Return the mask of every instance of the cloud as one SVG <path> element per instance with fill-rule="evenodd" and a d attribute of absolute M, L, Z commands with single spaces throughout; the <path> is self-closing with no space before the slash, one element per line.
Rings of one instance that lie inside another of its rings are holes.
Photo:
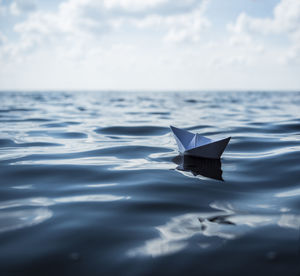
<path fill-rule="evenodd" d="M 205 7 L 202 3 L 197 9 L 190 13 L 166 19 L 166 22 L 169 28 L 168 32 L 165 38 L 166 41 L 174 42 L 178 42 L 187 41 L 196 42 L 200 41 L 202 32 L 211 26 L 210 22 L 204 15 Z"/>
<path fill-rule="evenodd" d="M 12 85 L 36 87 L 46 85 L 51 89 L 57 87 L 70 88 L 79 87 L 114 88 L 151 87 L 172 89 L 206 87 L 236 87 L 246 84 L 249 79 L 248 85 L 266 87 L 273 78 L 273 73 L 282 76 L 284 71 L 293 73 L 284 77 L 292 82 L 275 79 L 283 87 L 288 83 L 298 87 L 300 83 L 294 77 L 299 70 L 300 58 L 299 4 L 293 0 L 282 0 L 271 10 L 264 12 L 265 16 L 257 17 L 249 15 L 246 10 L 234 18 L 221 18 L 209 17 L 214 6 L 207 0 L 61 0 L 57 6 L 51 2 L 51 8 L 42 5 L 36 6 L 34 0 L 11 0 L 4 3 L 0 0 L 0 8 L 5 14 L 0 35 L 0 82 L 4 88 Z"/>
<path fill-rule="evenodd" d="M 32 1 L 26 0 L 13 1 L 10 7 L 12 12 L 16 15 L 25 12 L 30 12 L 26 19 L 15 25 L 13 29 L 19 36 L 19 41 L 15 43 L 8 42 L 2 50 L 7 58 L 19 59 L 18 56 L 27 55 L 45 47 L 52 48 L 51 52 L 57 48 L 61 52 L 65 48 L 66 56 L 70 56 L 69 53 L 78 53 L 78 56 L 87 55 L 86 51 L 96 51 L 92 48 L 98 49 L 103 37 L 109 36 L 115 32 L 121 32 L 125 29 L 131 29 L 131 34 L 140 29 L 160 28 L 161 32 L 161 41 L 174 42 L 180 42 L 189 41 L 196 42 L 200 40 L 202 32 L 210 26 L 210 22 L 204 15 L 208 0 L 199 1 L 193 0 L 183 1 L 185 0 L 146 0 L 142 1 L 136 0 L 70 0 L 61 3 L 55 12 L 36 10 Z"/>
<path fill-rule="evenodd" d="M 218 69 L 222 69 L 223 70 L 226 68 L 230 67 L 243 68 L 243 67 L 251 65 L 253 62 L 253 61 L 250 56 L 244 55 L 233 55 L 229 56 L 216 56 L 211 59 L 209 65 Z"/>
<path fill-rule="evenodd" d="M 290 35 L 291 45 L 281 57 L 279 57 L 279 62 L 284 65 L 293 64 L 300 64 L 300 27 L 298 30 L 294 32 Z"/>
<path fill-rule="evenodd" d="M 36 5 L 35 1 L 31 0 L 15 0 L 10 4 L 9 9 L 12 15 L 18 16 L 22 14 L 32 12 L 36 9 Z"/>
<path fill-rule="evenodd" d="M 5 35 L 0 32 L 0 46 L 4 44 L 5 42 L 6 44 L 7 39 Z"/>
<path fill-rule="evenodd" d="M 164 41 L 171 42 L 196 42 L 200 41 L 202 32 L 209 28 L 211 24 L 210 20 L 205 16 L 205 12 L 209 1 L 206 0 L 199 3 L 190 11 L 180 14 L 176 13 L 167 15 L 151 14 L 141 19 L 135 19 L 131 21 L 136 27 L 140 28 L 144 28 L 159 27 L 164 29 L 166 33 L 164 36 Z M 173 11 L 174 13 L 174 6 Z"/>
<path fill-rule="evenodd" d="M 172 14 L 180 14 L 190 12 L 197 6 L 199 5 L 199 1 L 195 0 L 143 0 L 144 1 L 136 0 L 101 0 L 103 1 L 98 1 L 98 5 L 100 3 L 103 8 L 113 14 L 120 16 L 124 15 L 133 16 L 144 17 L 151 14 L 154 14 L 166 16 Z"/>
<path fill-rule="evenodd" d="M 300 0 L 281 0 L 274 8 L 272 17 L 260 18 L 252 17 L 243 12 L 237 18 L 235 23 L 228 24 L 227 28 L 232 34 L 230 40 L 232 44 L 243 44 L 253 49 L 253 41 L 256 36 L 256 44 L 260 37 L 258 36 L 263 36 L 264 40 L 268 40 L 264 37 L 269 36 L 279 35 L 289 44 L 289 48 L 285 53 L 281 53 L 278 61 L 283 64 L 293 61 L 299 61 L 300 57 L 300 31 Z M 260 45 L 256 47 L 258 51 L 264 47 Z"/>
<path fill-rule="evenodd" d="M 244 12 L 240 14 L 234 24 L 229 24 L 228 26 L 230 30 L 236 33 L 254 32 L 264 34 L 279 34 L 285 32 L 293 32 L 299 30 L 300 24 L 300 1 L 296 0 L 281 0 L 278 5 L 274 8 L 273 13 L 273 17 L 269 18 L 257 18 L 249 16 Z"/>
<path fill-rule="evenodd" d="M 300 64 L 300 44 L 290 47 L 284 54 L 283 54 L 279 57 L 278 61 L 283 65 L 291 65 L 291 64 L 295 65 Z"/>
<path fill-rule="evenodd" d="M 51 34 L 59 32 L 67 33 L 84 32 L 88 31 L 97 33 L 103 30 L 107 31 L 112 29 L 124 27 L 126 24 L 134 27 L 145 28 L 155 25 L 162 25 L 175 28 L 170 31 L 178 33 L 178 29 L 183 28 L 186 34 L 190 28 L 193 33 L 200 31 L 204 27 L 209 25 L 208 21 L 203 15 L 207 0 L 200 2 L 193 0 L 186 1 L 182 0 L 171 1 L 169 0 L 104 0 L 100 1 L 92 0 L 69 0 L 61 4 L 56 13 L 37 12 L 29 17 L 27 20 L 17 25 L 14 29 L 18 32 L 36 32 Z"/>

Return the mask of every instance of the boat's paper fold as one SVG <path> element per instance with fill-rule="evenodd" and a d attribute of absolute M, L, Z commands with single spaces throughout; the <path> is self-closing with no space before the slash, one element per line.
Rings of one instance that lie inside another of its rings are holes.
<path fill-rule="evenodd" d="M 231 137 L 215 141 L 206 137 L 202 136 L 199 134 L 195 134 L 183 129 L 180 129 L 170 125 L 170 127 L 173 133 L 179 149 L 179 153 L 190 155 L 207 158 L 219 159 L 224 151 Z"/>

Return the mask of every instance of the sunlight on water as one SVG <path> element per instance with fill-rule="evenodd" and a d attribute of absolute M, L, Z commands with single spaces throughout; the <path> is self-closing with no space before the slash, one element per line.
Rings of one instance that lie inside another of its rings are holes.
<path fill-rule="evenodd" d="M 10 211 L 2 212 L 0 214 L 0 233 L 3 232 L 11 231 L 23 228 L 25 227 L 34 226 L 43 222 L 52 217 L 53 212 L 50 210 L 46 208 L 40 208 L 36 209 L 28 210 Z"/>
<path fill-rule="evenodd" d="M 300 215 L 287 215 L 285 214 L 280 216 L 272 215 L 249 215 L 245 214 L 241 215 L 233 214 L 230 215 L 218 212 L 213 213 L 208 213 L 188 214 L 181 216 L 175 217 L 165 224 L 156 228 L 160 237 L 145 242 L 145 245 L 136 249 L 128 251 L 128 255 L 132 257 L 137 256 L 149 255 L 153 257 L 157 257 L 174 253 L 184 249 L 184 248 L 189 246 L 189 239 L 195 235 L 199 235 L 198 240 L 203 241 L 203 236 L 210 237 L 216 237 L 220 239 L 218 243 L 222 244 L 222 240 L 235 239 L 247 234 L 253 228 L 263 227 L 276 224 L 280 227 L 298 230 L 300 226 Z M 216 246 L 215 241 L 212 245 L 208 242 L 206 242 L 204 247 L 205 249 L 213 245 Z"/>
<path fill-rule="evenodd" d="M 283 192 L 278 193 L 274 196 L 281 198 L 279 197 L 291 197 L 300 196 L 300 188 L 296 188 L 298 189 L 295 189 Z"/>
<path fill-rule="evenodd" d="M 14 208 L 18 207 L 29 206 L 50 206 L 63 203 L 90 202 L 107 202 L 121 200 L 126 199 L 130 199 L 130 197 L 128 196 L 117 196 L 105 194 L 95 195 L 94 193 L 93 195 L 71 196 L 67 197 L 55 198 L 32 198 L 19 200 L 5 201 L 0 204 L 0 209 Z"/>

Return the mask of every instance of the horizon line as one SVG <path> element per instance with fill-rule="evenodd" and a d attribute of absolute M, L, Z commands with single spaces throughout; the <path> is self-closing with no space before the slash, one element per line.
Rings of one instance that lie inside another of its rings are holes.
<path fill-rule="evenodd" d="M 0 93 L 10 92 L 25 93 L 32 92 L 30 93 L 43 92 L 70 92 L 79 93 L 83 92 L 100 93 L 108 92 L 117 93 L 155 93 L 190 93 L 195 92 L 193 93 L 214 92 L 239 92 L 243 93 L 248 92 L 274 92 L 278 93 L 283 92 L 300 92 L 300 88 L 298 89 L 269 89 L 177 89 L 179 90 L 171 89 L 161 89 L 163 90 L 152 89 L 146 90 L 148 89 L 0 89 Z"/>

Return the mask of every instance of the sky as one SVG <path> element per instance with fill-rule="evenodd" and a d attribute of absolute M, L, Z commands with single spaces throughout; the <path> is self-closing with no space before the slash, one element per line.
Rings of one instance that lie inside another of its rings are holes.
<path fill-rule="evenodd" d="M 141 90 L 145 91 L 180 90 L 300 90 L 300 0 L 43 0 L 0 0 L 0 90 Z"/>

